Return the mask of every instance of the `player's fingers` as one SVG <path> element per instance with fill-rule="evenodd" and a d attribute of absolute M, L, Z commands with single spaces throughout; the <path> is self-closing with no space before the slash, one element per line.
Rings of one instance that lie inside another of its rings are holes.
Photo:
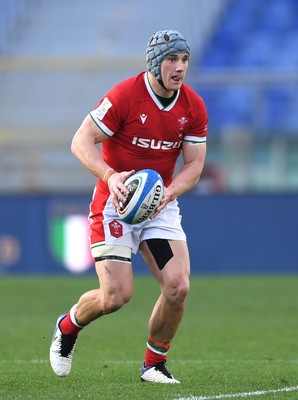
<path fill-rule="evenodd" d="M 129 194 L 129 190 L 127 188 L 124 183 L 130 175 L 131 176 L 135 171 L 136 170 L 132 170 L 128 171 L 124 171 L 120 173 L 116 173 L 111 176 L 108 181 L 108 184 L 110 191 L 114 191 L 117 194 L 118 189 L 121 193 L 119 194 L 122 195 Z M 124 199 L 123 199 L 120 197 L 122 200 L 126 200 Z"/>
<path fill-rule="evenodd" d="M 119 188 L 123 193 L 128 195 L 129 194 L 129 190 L 128 189 L 125 185 L 124 183 L 128 178 L 130 176 L 134 173 L 135 173 L 135 170 L 131 170 L 129 171 L 125 171 L 120 174 L 121 176 L 121 181 L 119 183 Z"/>
<path fill-rule="evenodd" d="M 135 172 L 134 168 L 133 170 L 123 172 L 123 176 L 125 177 L 124 181 L 125 180 L 130 176 L 135 173 Z"/>
<path fill-rule="evenodd" d="M 152 216 L 151 218 L 155 218 L 165 207 L 171 200 L 171 197 L 169 196 L 167 191 L 165 187 L 164 195 L 160 203 L 155 212 Z"/>
<path fill-rule="evenodd" d="M 155 218 L 165 207 L 167 203 L 168 205 L 169 199 L 164 197 L 161 201 L 160 205 L 158 207 L 154 213 L 151 217 L 152 218 L 150 219 Z"/>
<path fill-rule="evenodd" d="M 110 188 L 111 195 L 112 193 L 112 198 L 114 199 L 114 203 L 118 206 L 116 207 L 120 207 L 119 202 L 120 201 L 125 202 L 127 198 L 127 193 L 124 193 L 124 191 L 119 189 L 120 188 L 115 187 L 111 189 Z"/>
<path fill-rule="evenodd" d="M 109 190 L 112 196 L 113 203 L 119 207 L 118 199 L 123 201 L 123 203 L 126 199 L 125 193 L 127 195 L 128 191 L 124 185 L 123 186 L 122 178 L 120 173 L 115 173 L 109 178 L 108 183 Z"/>
<path fill-rule="evenodd" d="M 116 210 L 120 208 L 120 206 L 118 201 L 118 197 L 114 194 L 116 193 L 111 193 L 111 195 L 112 203 L 114 211 L 118 211 Z"/>

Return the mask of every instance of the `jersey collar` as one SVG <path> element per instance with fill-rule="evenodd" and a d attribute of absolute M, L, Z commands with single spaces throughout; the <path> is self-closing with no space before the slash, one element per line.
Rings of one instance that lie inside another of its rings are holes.
<path fill-rule="evenodd" d="M 173 108 L 176 103 L 180 93 L 180 89 L 179 88 L 175 97 L 171 103 L 167 106 L 165 108 L 158 98 L 152 88 L 150 84 L 148 76 L 148 72 L 145 72 L 144 75 L 144 79 L 147 90 L 150 96 L 155 103 L 158 107 L 161 110 L 165 111 L 169 111 Z"/>

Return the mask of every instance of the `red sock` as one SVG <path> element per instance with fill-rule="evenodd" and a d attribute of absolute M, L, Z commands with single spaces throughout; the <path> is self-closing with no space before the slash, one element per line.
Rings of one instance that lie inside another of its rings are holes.
<path fill-rule="evenodd" d="M 168 352 L 170 348 L 170 344 L 166 346 L 162 346 L 158 345 L 150 338 L 149 337 L 147 344 L 147 348 L 145 354 L 145 359 L 144 366 L 146 367 L 149 365 L 155 365 L 161 362 L 166 361 L 167 355 Z"/>
<path fill-rule="evenodd" d="M 82 328 L 80 328 L 74 324 L 71 320 L 70 316 L 70 312 L 68 312 L 67 316 L 61 320 L 59 326 L 62 333 L 67 335 L 70 334 L 77 337 L 78 335 L 78 334 Z"/>

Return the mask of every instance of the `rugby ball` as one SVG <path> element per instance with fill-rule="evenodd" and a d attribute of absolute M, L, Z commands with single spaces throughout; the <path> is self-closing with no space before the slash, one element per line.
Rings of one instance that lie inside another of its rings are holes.
<path fill-rule="evenodd" d="M 117 211 L 119 217 L 125 222 L 131 224 L 137 224 L 145 221 L 151 217 L 158 207 L 163 197 L 164 190 L 164 186 L 162 178 L 159 173 L 151 169 L 145 169 L 137 172 L 130 176 L 123 184 L 129 189 L 129 193 L 126 197 L 126 202 L 119 201 L 120 207 Z"/>

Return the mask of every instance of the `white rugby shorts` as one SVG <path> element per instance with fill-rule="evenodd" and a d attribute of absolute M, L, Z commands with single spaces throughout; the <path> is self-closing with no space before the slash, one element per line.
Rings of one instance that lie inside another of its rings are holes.
<path fill-rule="evenodd" d="M 103 222 L 105 241 L 100 243 L 93 243 L 91 246 L 92 255 L 95 259 L 101 252 L 100 248 L 104 246 L 124 246 L 131 249 L 132 253 L 137 253 L 140 243 L 145 240 L 157 238 L 171 240 L 179 240 L 186 241 L 186 236 L 181 224 L 181 219 L 180 210 L 177 200 L 172 201 L 166 205 L 162 212 L 152 219 L 150 219 L 139 224 L 128 224 L 121 220 L 113 208 L 111 200 L 110 196 L 103 211 Z"/>

